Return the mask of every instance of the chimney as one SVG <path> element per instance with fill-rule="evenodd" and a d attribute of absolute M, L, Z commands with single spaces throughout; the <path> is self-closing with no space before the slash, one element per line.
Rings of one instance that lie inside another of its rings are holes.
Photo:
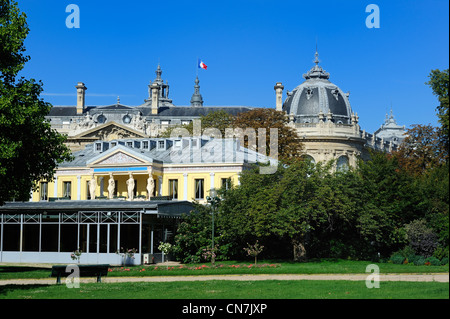
<path fill-rule="evenodd" d="M 83 114 L 83 113 L 85 109 L 85 92 L 87 89 L 87 87 L 82 82 L 78 82 L 78 85 L 76 86 L 77 92 L 77 104 L 76 111 L 77 109 L 77 114 Z"/>
<path fill-rule="evenodd" d="M 276 92 L 276 110 L 278 111 L 282 111 L 282 95 L 284 87 L 281 82 L 277 82 L 274 88 Z"/>
<path fill-rule="evenodd" d="M 160 88 L 158 84 L 159 83 L 153 82 L 151 86 L 150 85 L 152 100 L 152 108 L 151 106 L 152 114 L 154 114 L 154 115 L 158 114 L 159 101 L 159 90 Z"/>

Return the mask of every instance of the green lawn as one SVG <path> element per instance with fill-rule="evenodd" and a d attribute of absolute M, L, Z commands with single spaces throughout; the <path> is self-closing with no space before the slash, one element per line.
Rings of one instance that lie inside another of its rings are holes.
<path fill-rule="evenodd" d="M 290 262 L 264 261 L 258 262 L 257 267 L 248 262 L 228 261 L 216 263 L 216 267 L 211 267 L 211 263 L 199 264 L 190 264 L 172 267 L 160 266 L 150 266 L 116 267 L 112 266 L 108 276 L 146 276 L 189 275 L 209 275 L 232 274 L 305 274 L 362 273 L 366 273 L 366 266 L 374 262 L 364 261 L 338 260 L 321 260 L 323 261 L 300 263 Z M 12 266 L 0 266 L 0 279 L 6 279 L 47 278 L 50 273 L 50 269 L 41 267 Z M 400 265 L 388 263 L 376 263 L 380 268 L 380 273 L 428 273 L 449 272 L 449 266 L 426 266 Z"/>
<path fill-rule="evenodd" d="M 218 281 L 183 282 L 133 283 L 99 283 L 80 284 L 80 288 L 74 288 L 70 289 L 63 285 L 0 286 L 0 299 L 149 299 L 355 299 L 449 299 L 449 284 L 434 282 L 382 282 L 379 288 L 367 289 L 364 281 L 278 281 L 274 280 L 262 281 Z"/>

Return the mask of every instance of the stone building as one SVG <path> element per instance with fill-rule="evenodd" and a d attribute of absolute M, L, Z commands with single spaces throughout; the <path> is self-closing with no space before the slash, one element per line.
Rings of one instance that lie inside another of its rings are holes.
<path fill-rule="evenodd" d="M 124 138 L 135 138 L 156 137 L 170 126 L 186 124 L 211 112 L 221 110 L 233 115 L 250 110 L 250 107 L 230 106 L 203 106 L 203 99 L 200 93 L 199 78 L 195 78 L 194 92 L 191 98 L 189 106 L 175 106 L 169 96 L 169 83 L 163 81 L 161 68 L 158 64 L 155 79 L 148 84 L 148 97 L 144 99 L 143 104 L 136 106 L 121 105 L 119 97 L 116 104 L 103 106 L 87 106 L 85 100 L 87 86 L 80 81 L 76 86 L 77 92 L 77 106 L 54 106 L 47 117 L 54 129 L 68 136 L 67 144 L 74 151 L 81 150 L 87 145 L 98 139 L 103 140 L 110 140 Z"/>
<path fill-rule="evenodd" d="M 349 93 L 346 93 L 329 80 L 330 76 L 319 64 L 318 53 L 315 52 L 315 65 L 302 77 L 306 80 L 291 91 L 287 91 L 287 96 L 283 104 L 282 97 L 284 87 L 280 81 L 274 87 L 276 94 L 276 109 L 285 112 L 289 117 L 290 125 L 296 129 L 304 144 L 306 156 L 315 162 L 335 160 L 338 168 L 349 165 L 354 166 L 358 157 L 366 159 L 368 155 L 367 149 L 371 148 L 389 152 L 397 148 L 404 132 L 404 127 L 395 127 L 395 133 L 385 125 L 383 133 L 371 134 L 360 128 L 358 115 L 351 107 L 349 99 Z M 389 128 L 393 125 L 390 121 Z"/>

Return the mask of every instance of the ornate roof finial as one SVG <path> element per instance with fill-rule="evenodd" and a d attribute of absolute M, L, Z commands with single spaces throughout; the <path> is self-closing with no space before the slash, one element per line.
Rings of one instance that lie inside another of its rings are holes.
<path fill-rule="evenodd" d="M 316 45 L 315 58 L 314 62 L 316 65 L 317 67 L 320 61 L 318 58 L 319 54 L 318 55 L 317 40 L 316 38 Z"/>
<path fill-rule="evenodd" d="M 197 76 L 195 81 L 194 90 L 194 94 L 193 94 L 190 102 L 192 107 L 199 107 L 203 106 L 203 100 L 199 89 L 200 89 L 198 76 Z"/>
<path fill-rule="evenodd" d="M 315 61 L 314 59 L 315 66 L 311 68 L 312 69 L 302 76 L 307 80 L 310 79 L 329 79 L 329 73 L 324 71 L 318 64 L 320 63 L 319 56 L 317 48 L 317 44 L 316 43 Z"/>
<path fill-rule="evenodd" d="M 161 80 L 161 77 L 162 71 L 159 63 L 158 62 L 158 66 L 156 71 L 155 72 L 157 76 L 156 80 Z"/>
<path fill-rule="evenodd" d="M 117 105 L 121 104 L 120 103 L 120 96 L 118 96 L 117 99 Z"/>

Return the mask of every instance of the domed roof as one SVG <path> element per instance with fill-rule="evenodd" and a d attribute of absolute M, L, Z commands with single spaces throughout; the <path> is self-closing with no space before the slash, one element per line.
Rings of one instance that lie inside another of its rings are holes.
<path fill-rule="evenodd" d="M 348 98 L 349 94 L 344 92 L 329 80 L 330 75 L 319 66 L 318 54 L 316 50 L 315 57 L 315 66 L 302 77 L 306 80 L 292 91 L 287 93 L 288 96 L 283 105 L 283 110 L 289 115 L 293 115 L 297 123 L 315 123 L 319 121 L 318 115 L 321 113 L 326 114 L 331 113 L 335 123 L 351 124 L 351 118 L 352 112 Z"/>

